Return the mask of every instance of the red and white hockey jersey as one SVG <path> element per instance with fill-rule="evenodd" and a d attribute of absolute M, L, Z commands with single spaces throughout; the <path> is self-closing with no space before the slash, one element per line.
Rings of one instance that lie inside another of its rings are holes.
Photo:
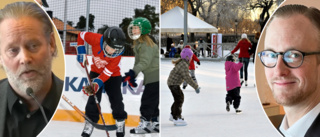
<path fill-rule="evenodd" d="M 103 35 L 101 34 L 89 32 L 82 32 L 78 34 L 78 40 L 77 38 L 78 45 L 84 45 L 84 41 L 88 43 L 88 44 L 92 46 L 92 60 L 93 64 L 91 66 L 91 71 L 101 74 L 97 77 L 100 79 L 104 82 L 108 80 L 111 76 L 120 76 L 120 69 L 119 64 L 121 59 L 121 55 L 114 58 L 110 58 L 104 55 L 104 53 L 102 49 L 103 48 L 102 43 L 103 45 Z"/>

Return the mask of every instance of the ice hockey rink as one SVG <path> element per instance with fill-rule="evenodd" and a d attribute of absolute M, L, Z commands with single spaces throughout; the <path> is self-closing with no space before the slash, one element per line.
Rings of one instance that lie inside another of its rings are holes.
<path fill-rule="evenodd" d="M 243 86 L 240 91 L 241 99 L 240 108 L 243 112 L 240 114 L 236 114 L 232 106 L 230 112 L 226 111 L 225 99 L 226 93 L 224 61 L 219 62 L 217 61 L 201 61 L 201 65 L 196 68 L 195 72 L 197 80 L 201 88 L 200 93 L 196 94 L 194 89 L 189 86 L 184 90 L 183 89 L 185 99 L 182 110 L 182 115 L 188 124 L 187 126 L 174 126 L 173 122 L 169 121 L 170 111 L 173 101 L 173 97 L 167 85 L 167 79 L 171 70 L 174 66 L 171 62 L 171 60 L 165 59 L 161 59 L 161 93 L 160 91 L 161 98 L 161 137 L 226 137 L 282 137 L 280 135 L 269 121 L 262 108 L 254 85 L 254 64 L 250 61 L 248 72 L 248 87 Z"/>

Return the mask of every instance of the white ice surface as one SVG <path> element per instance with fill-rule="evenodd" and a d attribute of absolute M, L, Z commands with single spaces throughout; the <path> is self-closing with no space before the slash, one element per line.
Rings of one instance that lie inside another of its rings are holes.
<path fill-rule="evenodd" d="M 173 98 L 169 89 L 166 83 L 169 73 L 173 67 L 170 60 L 161 60 L 161 88 L 160 92 L 161 98 L 161 137 L 281 137 L 269 121 L 264 112 L 260 104 L 255 88 L 253 87 L 254 81 L 254 75 L 253 71 L 254 65 L 250 62 L 248 70 L 249 70 L 248 87 L 242 87 L 240 95 L 242 96 L 240 107 L 244 113 L 237 115 L 232 107 L 230 112 L 226 112 L 225 107 L 225 97 L 226 93 L 225 84 L 225 79 L 224 62 L 201 61 L 201 65 L 196 70 L 196 76 L 201 88 L 200 94 L 196 94 L 193 88 L 189 86 L 184 90 L 185 100 L 183 105 L 182 114 L 188 123 L 187 126 L 176 127 L 169 119 L 171 105 L 173 102 Z M 71 137 L 80 136 L 85 123 L 60 121 L 51 121 L 45 129 L 39 136 L 42 137 Z M 134 127 L 126 127 L 126 137 L 159 137 L 159 134 L 150 134 L 143 136 L 134 136 L 129 134 L 129 130 Z M 97 130 L 95 129 L 91 137 L 105 137 L 106 133 L 102 130 Z M 115 131 L 110 131 L 109 133 L 111 137 L 115 137 Z"/>
<path fill-rule="evenodd" d="M 170 72 L 174 66 L 171 62 L 171 60 L 165 60 L 161 59 L 161 93 L 160 91 L 161 98 L 161 137 L 282 137 L 280 135 L 269 121 L 260 104 L 254 84 L 254 64 L 251 62 L 248 69 L 249 76 L 248 77 L 248 87 L 242 87 L 240 92 L 241 98 L 240 108 L 244 112 L 240 114 L 236 114 L 232 106 L 230 112 L 226 111 L 225 99 L 226 93 L 225 77 L 224 62 L 201 61 L 201 65 L 197 68 L 195 72 L 197 80 L 201 88 L 200 94 L 196 94 L 194 89 L 188 85 L 188 87 L 184 90 L 183 90 L 185 98 L 182 110 L 182 115 L 189 125 L 177 127 L 172 124 L 174 123 L 168 120 L 170 115 L 173 98 L 170 90 L 167 85 L 167 79 Z"/>
<path fill-rule="evenodd" d="M 84 126 L 84 123 L 79 122 L 59 121 L 51 121 L 44 131 L 40 133 L 39 137 L 80 137 Z M 159 137 L 159 134 L 155 133 L 143 135 L 136 135 L 130 134 L 130 129 L 134 128 L 132 127 L 126 127 L 125 129 L 126 134 L 125 137 Z M 106 137 L 107 135 L 105 131 L 104 130 L 100 130 L 94 129 L 92 134 L 91 137 Z M 116 131 L 109 131 L 109 133 L 110 137 L 116 137 Z"/>

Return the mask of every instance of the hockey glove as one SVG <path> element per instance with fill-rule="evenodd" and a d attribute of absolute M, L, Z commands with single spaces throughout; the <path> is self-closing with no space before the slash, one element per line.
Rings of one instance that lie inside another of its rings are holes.
<path fill-rule="evenodd" d="M 95 78 L 92 83 L 92 85 L 84 86 L 82 91 L 85 92 L 83 93 L 89 96 L 94 95 L 97 91 L 98 93 L 98 91 L 103 85 L 103 81 L 101 79 L 97 78 Z"/>
<path fill-rule="evenodd" d="M 94 92 L 91 85 L 86 85 L 88 86 L 84 86 L 82 90 L 82 91 L 85 95 L 89 96 L 93 95 Z"/>
<path fill-rule="evenodd" d="M 85 65 L 88 65 L 86 53 L 85 46 L 81 45 L 79 46 L 77 46 L 77 60 L 81 65 L 84 69 Z"/>
<path fill-rule="evenodd" d="M 130 84 L 128 84 L 128 80 L 122 83 L 124 84 L 122 86 L 124 87 L 128 85 L 129 88 L 133 91 L 134 91 L 132 87 L 131 88 Z M 124 78 L 125 78 L 125 77 L 124 76 Z M 124 81 L 124 80 L 123 79 L 123 81 Z"/>
<path fill-rule="evenodd" d="M 195 90 L 198 95 L 200 92 L 200 87 L 199 87 Z"/>
<path fill-rule="evenodd" d="M 197 64 L 200 65 L 200 61 L 198 61 Z"/>
<path fill-rule="evenodd" d="M 125 76 L 124 76 L 122 81 L 125 82 L 129 82 L 129 85 L 132 87 L 137 87 L 137 83 L 134 81 L 136 81 L 135 78 L 135 72 L 131 69 L 130 68 L 129 72 L 125 73 Z"/>
<path fill-rule="evenodd" d="M 104 84 L 102 80 L 98 78 L 95 78 L 92 82 L 92 86 L 95 92 L 96 93 L 103 85 Z"/>

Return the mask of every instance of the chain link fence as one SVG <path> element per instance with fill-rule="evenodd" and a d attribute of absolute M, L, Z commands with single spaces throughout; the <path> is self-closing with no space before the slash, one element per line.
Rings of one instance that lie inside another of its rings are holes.
<path fill-rule="evenodd" d="M 102 33 L 109 27 L 113 26 L 117 26 L 123 29 L 128 37 L 126 29 L 129 23 L 134 17 L 143 16 L 147 18 L 151 21 L 151 23 L 155 22 L 153 28 L 154 26 L 155 31 L 150 35 L 155 38 L 156 42 L 159 46 L 159 33 L 155 33 L 159 31 L 159 13 L 160 11 L 159 0 L 140 0 L 138 1 L 126 0 L 63 0 L 47 0 L 49 7 L 44 9 L 52 16 L 52 19 L 59 33 L 65 49 L 65 54 L 75 54 L 76 52 L 74 45 L 76 45 L 77 39 L 78 34 L 82 31 L 87 31 L 97 33 Z M 127 38 L 126 50 L 123 56 L 132 56 L 133 52 L 131 47 L 133 41 Z M 91 54 L 91 47 L 90 44 L 87 48 L 88 54 Z M 89 14 L 89 18 L 88 25 L 86 23 L 86 19 Z M 151 16 L 151 14 L 155 15 L 157 16 Z M 150 19 L 151 18 L 158 18 L 156 19 Z"/>

